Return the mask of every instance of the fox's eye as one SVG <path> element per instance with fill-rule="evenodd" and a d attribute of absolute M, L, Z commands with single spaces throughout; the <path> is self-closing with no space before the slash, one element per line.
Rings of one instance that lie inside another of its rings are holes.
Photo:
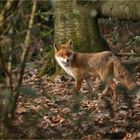
<path fill-rule="evenodd" d="M 63 53 L 62 55 L 60 52 L 59 57 L 63 57 Z"/>

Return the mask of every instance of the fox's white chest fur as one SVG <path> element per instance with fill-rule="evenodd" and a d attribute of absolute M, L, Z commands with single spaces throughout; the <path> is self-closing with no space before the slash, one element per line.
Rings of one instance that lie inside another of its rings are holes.
<path fill-rule="evenodd" d="M 65 71 L 65 72 L 73 77 L 75 77 L 72 71 L 72 69 L 71 64 L 67 64 L 65 61 L 65 59 L 61 57 L 55 56 L 56 59 L 58 63 Z"/>

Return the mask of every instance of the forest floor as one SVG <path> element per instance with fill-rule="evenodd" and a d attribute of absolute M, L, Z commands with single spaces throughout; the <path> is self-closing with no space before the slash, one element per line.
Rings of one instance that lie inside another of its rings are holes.
<path fill-rule="evenodd" d="M 30 97 L 26 95 L 22 95 L 19 97 L 17 110 L 16 111 L 13 132 L 11 137 L 16 138 L 28 138 L 51 139 L 76 139 L 89 140 L 112 139 L 116 139 L 131 140 L 140 139 L 140 95 L 129 94 L 124 90 L 118 87 L 118 100 L 113 102 L 111 94 L 103 98 L 99 98 L 102 92 L 101 81 L 97 78 L 93 78 L 93 83 L 96 93 L 95 92 L 96 97 L 92 98 L 89 92 L 85 81 L 83 82 L 82 87 L 83 91 L 78 94 L 74 93 L 74 81 L 65 75 L 59 75 L 52 80 L 49 76 L 46 75 L 42 77 L 39 76 L 38 68 L 26 68 L 23 81 L 23 85 L 30 86 L 36 90 L 36 97 Z M 139 47 L 136 43 L 135 37 L 126 44 L 124 42 L 130 38 L 130 37 L 135 36 L 140 32 L 137 24 L 133 26 L 132 30 L 124 26 L 126 24 L 119 25 L 117 24 L 110 26 L 110 24 L 105 25 L 104 23 L 100 23 L 101 32 L 107 40 L 109 44 L 115 52 L 119 52 L 123 53 L 132 52 L 130 53 L 140 52 Z M 140 83 L 140 65 L 134 69 L 132 74 L 138 83 Z M 132 34 L 135 32 L 136 35 Z M 128 47 L 124 47 L 124 45 Z"/>
<path fill-rule="evenodd" d="M 68 77 L 61 76 L 57 76 L 54 80 L 50 80 L 49 76 L 39 77 L 36 70 L 32 69 L 26 69 L 25 75 L 26 79 L 24 79 L 24 85 L 32 86 L 37 92 L 37 96 L 33 98 L 24 95 L 24 97 L 21 96 L 19 99 L 18 106 L 16 112 L 16 118 L 14 123 L 16 132 L 17 138 L 33 138 L 56 139 L 96 139 L 119 139 L 128 140 L 140 139 L 140 99 L 138 95 L 129 95 L 125 92 L 120 93 L 118 100 L 113 102 L 111 94 L 107 97 L 99 98 L 100 93 L 101 95 L 102 90 L 99 79 L 94 79 L 94 86 L 96 90 L 97 94 L 97 98 L 92 98 L 88 90 L 85 82 L 83 82 L 82 87 L 84 92 L 77 94 L 73 92 L 74 81 L 69 79 Z"/>

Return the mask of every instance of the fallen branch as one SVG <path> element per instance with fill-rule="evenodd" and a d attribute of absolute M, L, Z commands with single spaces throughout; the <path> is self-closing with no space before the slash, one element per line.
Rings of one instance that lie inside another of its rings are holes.
<path fill-rule="evenodd" d="M 140 65 L 140 57 L 135 57 L 137 58 L 131 58 L 127 60 L 123 58 L 120 58 L 121 62 L 125 64 L 138 64 L 139 63 Z"/>
<path fill-rule="evenodd" d="M 121 56 L 139 56 L 140 58 L 140 54 L 136 53 L 115 53 L 116 55 Z"/>

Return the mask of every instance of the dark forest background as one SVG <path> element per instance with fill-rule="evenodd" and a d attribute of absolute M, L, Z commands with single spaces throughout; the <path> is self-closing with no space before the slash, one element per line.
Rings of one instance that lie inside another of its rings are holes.
<path fill-rule="evenodd" d="M 0 138 L 28 138 L 71 139 L 121 139 L 126 140 L 131 139 L 140 139 L 140 133 L 139 125 L 140 121 L 140 104 L 139 100 L 140 95 L 128 95 L 125 89 L 118 89 L 119 93 L 119 100 L 113 103 L 110 96 L 103 99 L 92 99 L 88 96 L 88 92 L 86 82 L 82 85 L 86 92 L 75 97 L 73 91 L 74 81 L 62 71 L 55 61 L 54 56 L 54 50 L 53 46 L 54 42 L 58 44 L 67 42 L 71 38 L 73 41 L 75 51 L 84 52 L 100 52 L 105 50 L 109 50 L 113 52 L 129 70 L 132 75 L 135 79 L 138 85 L 140 84 L 140 1 L 136 0 L 120 0 L 116 1 L 110 0 L 62 0 L 18 0 L 1 0 L 0 3 Z M 101 91 L 101 82 L 97 77 L 94 81 L 94 85 L 99 94 Z"/>

